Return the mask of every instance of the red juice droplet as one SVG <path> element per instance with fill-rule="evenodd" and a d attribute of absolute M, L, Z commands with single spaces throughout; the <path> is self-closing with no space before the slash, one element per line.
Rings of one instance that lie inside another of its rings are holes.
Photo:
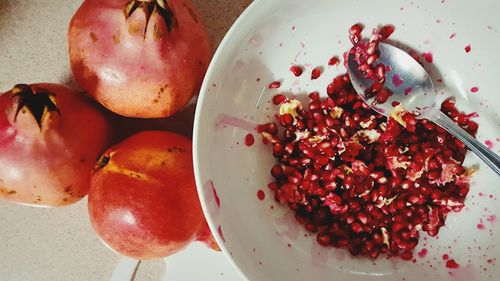
<path fill-rule="evenodd" d="M 482 230 L 486 229 L 485 228 L 484 224 L 480 223 L 481 224 L 477 224 L 477 229 Z"/>
<path fill-rule="evenodd" d="M 219 206 L 220 208 L 220 199 L 217 193 L 217 191 L 214 185 L 213 181 L 209 180 L 207 183 L 207 184 L 212 190 L 213 195 L 215 202 L 218 208 Z"/>
<path fill-rule="evenodd" d="M 496 215 L 492 215 L 488 217 L 487 220 L 489 222 L 496 222 L 497 220 L 497 219 Z"/>
<path fill-rule="evenodd" d="M 442 257 L 442 259 L 446 261 L 447 260 L 449 259 L 449 255 L 448 254 L 444 254 Z"/>
<path fill-rule="evenodd" d="M 468 45 L 464 48 L 466 53 L 469 53 L 471 51 L 471 47 L 470 44 Z"/>
<path fill-rule="evenodd" d="M 257 198 L 261 201 L 265 199 L 265 194 L 263 190 L 259 189 L 257 192 Z"/>
<path fill-rule="evenodd" d="M 474 93 L 478 92 L 479 88 L 477 87 L 473 87 L 469 90 Z"/>
<path fill-rule="evenodd" d="M 459 268 L 459 264 L 454 261 L 456 260 L 452 259 L 450 261 L 449 259 L 446 263 L 446 267 L 452 269 L 454 269 Z"/>
<path fill-rule="evenodd" d="M 424 258 L 426 256 L 427 252 L 428 252 L 426 248 L 423 248 L 422 250 L 418 252 L 418 256 L 421 258 Z"/>
<path fill-rule="evenodd" d="M 217 118 L 216 122 L 215 123 L 215 128 L 217 129 L 223 127 L 229 126 L 233 127 L 240 128 L 247 131 L 253 131 L 257 128 L 257 124 L 252 123 L 240 118 L 238 118 L 224 114 L 220 114 Z"/>
<path fill-rule="evenodd" d="M 408 87 L 404 89 L 404 95 L 407 95 L 411 93 L 413 89 L 411 88 L 413 87 Z"/>
<path fill-rule="evenodd" d="M 245 145 L 250 147 L 251 146 L 254 144 L 255 140 L 254 136 L 252 136 L 254 135 L 250 133 L 245 136 Z"/>
<path fill-rule="evenodd" d="M 400 75 L 396 74 L 392 77 L 392 83 L 397 87 L 401 86 L 404 82 L 404 81 L 401 77 Z"/>
<path fill-rule="evenodd" d="M 493 149 L 494 147 L 494 145 L 492 141 L 491 140 L 487 140 L 486 139 L 485 144 L 489 149 Z"/>
<path fill-rule="evenodd" d="M 225 243 L 225 238 L 223 234 L 221 226 L 219 225 L 217 229 L 217 231 L 219 235 L 222 239 Z"/>

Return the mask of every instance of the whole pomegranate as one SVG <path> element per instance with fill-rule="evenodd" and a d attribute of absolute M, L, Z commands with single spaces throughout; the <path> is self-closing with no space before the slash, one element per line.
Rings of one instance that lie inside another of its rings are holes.
<path fill-rule="evenodd" d="M 92 96 L 106 107 L 117 114 L 129 117 L 154 118 L 170 116 L 185 106 L 192 97 L 199 89 L 212 54 L 207 32 L 200 18 L 189 0 L 85 0 L 70 21 L 68 34 L 71 68 L 76 81 L 82 87 Z"/>
<path fill-rule="evenodd" d="M 92 100 L 62 85 L 54 84 L 20 84 L 0 96 L 0 197 L 9 200 L 20 203 L 43 206 L 60 206 L 70 204 L 79 200 L 87 194 L 90 183 L 90 177 L 95 161 L 104 150 L 110 138 L 110 127 L 106 118 L 103 113 Z"/>
<path fill-rule="evenodd" d="M 209 231 L 197 194 L 193 172 L 191 139 L 172 133 L 160 131 L 145 131 L 132 136 L 107 151 L 98 162 L 92 177 L 88 205 L 91 224 L 102 240 L 114 250 L 124 255 L 139 259 L 148 259 L 168 256 L 182 249 L 195 240 L 203 241 L 213 248 L 218 249 Z"/>

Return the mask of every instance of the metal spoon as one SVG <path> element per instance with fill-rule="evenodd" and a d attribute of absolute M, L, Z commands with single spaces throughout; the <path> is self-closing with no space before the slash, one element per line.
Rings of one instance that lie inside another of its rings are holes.
<path fill-rule="evenodd" d="M 405 110 L 411 112 L 417 112 L 420 114 L 417 118 L 425 118 L 435 123 L 443 128 L 460 140 L 500 176 L 500 157 L 457 125 L 448 117 L 437 108 L 434 87 L 431 78 L 422 66 L 408 54 L 401 49 L 385 43 L 379 43 L 380 56 L 377 62 L 390 67 L 391 71 L 386 74 L 386 79 L 385 86 L 391 90 L 394 94 L 383 104 L 373 104 L 374 98 L 367 98 L 364 91 L 372 85 L 373 81 L 365 78 L 358 70 L 358 66 L 352 54 L 348 56 L 348 71 L 354 88 L 364 101 L 381 114 L 388 116 L 393 109 L 391 102 L 396 101 L 403 105 Z M 392 83 L 394 78 L 396 83 Z"/>

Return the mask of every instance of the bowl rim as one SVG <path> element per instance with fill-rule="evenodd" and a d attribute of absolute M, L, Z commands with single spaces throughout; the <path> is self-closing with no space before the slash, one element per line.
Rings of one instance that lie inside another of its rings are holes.
<path fill-rule="evenodd" d="M 224 50 L 242 24 L 247 19 L 249 15 L 255 12 L 255 11 L 264 0 L 254 0 L 249 5 L 239 16 L 226 33 L 213 56 L 208 68 L 201 87 L 197 102 L 195 113 L 193 129 L 193 139 L 192 143 L 193 155 L 193 164 L 195 180 L 198 196 L 207 222 L 211 231 L 212 235 L 223 253 L 232 266 L 244 280 L 250 280 L 244 272 L 240 268 L 226 247 L 224 240 L 220 235 L 217 228 L 218 228 L 213 219 L 209 214 L 207 205 L 204 196 L 204 185 L 200 173 L 199 148 L 200 136 L 199 138 L 200 121 L 203 109 L 202 104 L 203 106 L 213 75 L 213 71 L 219 59 L 222 55 Z"/>

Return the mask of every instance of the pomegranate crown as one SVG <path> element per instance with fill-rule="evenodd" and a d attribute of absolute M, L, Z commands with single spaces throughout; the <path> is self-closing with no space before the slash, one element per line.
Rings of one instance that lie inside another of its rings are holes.
<path fill-rule="evenodd" d="M 177 25 L 176 19 L 166 0 L 130 0 L 127 4 L 124 9 L 124 13 L 127 20 L 137 9 L 143 10 L 146 16 L 146 23 L 144 31 L 144 34 L 146 34 L 150 19 L 152 14 L 156 12 L 161 15 L 165 22 L 167 28 L 169 32 Z"/>
<path fill-rule="evenodd" d="M 29 85 L 23 84 L 17 84 L 11 91 L 13 98 L 18 97 L 19 99 L 14 119 L 16 121 L 19 113 L 25 108 L 32 114 L 41 130 L 44 119 L 48 113 L 54 111 L 60 113 L 57 107 L 55 98 L 54 94 L 45 89 L 39 89 L 33 90 Z"/>

